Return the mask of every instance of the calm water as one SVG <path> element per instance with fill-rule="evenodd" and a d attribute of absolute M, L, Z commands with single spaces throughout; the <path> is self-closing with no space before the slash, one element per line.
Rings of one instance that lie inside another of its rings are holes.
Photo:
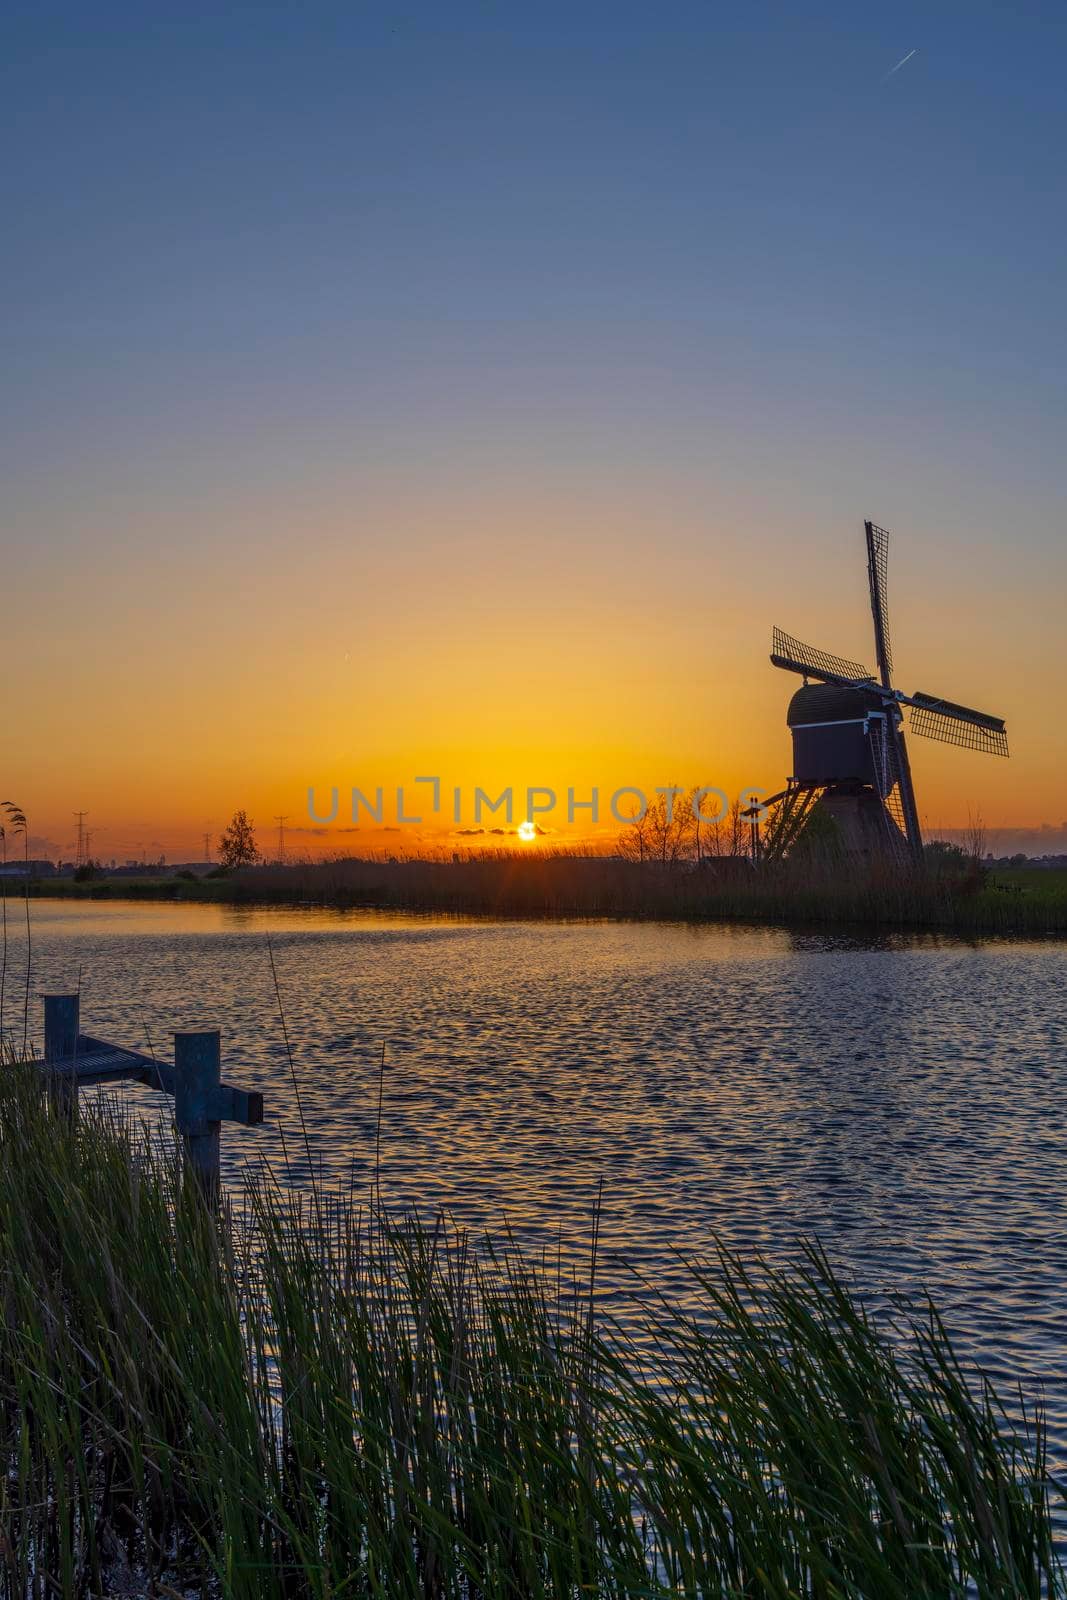
<path fill-rule="evenodd" d="M 701 1254 L 712 1232 L 783 1255 L 800 1233 L 815 1233 L 869 1294 L 930 1288 L 957 1337 L 996 1375 L 1044 1392 L 1058 1457 L 1067 1456 L 1067 944 L 829 937 L 770 929 L 457 921 L 384 915 L 35 902 L 34 988 L 81 989 L 85 1030 L 163 1052 L 172 1027 L 222 1027 L 225 1077 L 266 1092 L 268 1127 L 224 1132 L 224 1161 L 232 1177 L 244 1160 L 279 1159 L 279 1126 L 286 1131 L 298 1178 L 295 1104 L 265 940 L 270 931 L 314 1156 L 331 1182 L 370 1185 L 381 1048 L 386 1045 L 382 1162 L 386 1199 L 496 1229 L 506 1214 L 524 1237 L 547 1243 L 586 1236 L 598 1184 L 604 1178 L 603 1239 L 617 1260 L 605 1276 L 608 1294 L 628 1262 L 663 1283 L 679 1282 L 675 1251 Z M 21 982 L 23 947 L 12 957 Z"/>

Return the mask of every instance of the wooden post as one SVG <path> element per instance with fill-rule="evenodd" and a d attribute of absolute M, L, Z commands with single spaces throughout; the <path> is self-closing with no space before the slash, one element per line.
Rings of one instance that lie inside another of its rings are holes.
<path fill-rule="evenodd" d="M 218 1202 L 220 1187 L 220 1123 L 218 1116 L 220 1097 L 220 1032 L 215 1031 L 175 1033 L 175 1122 L 182 1139 L 186 1158 L 207 1202 L 213 1206 Z"/>
<path fill-rule="evenodd" d="M 43 996 L 44 1014 L 44 1046 L 46 1063 L 57 1062 L 72 1064 L 76 1056 L 79 1027 L 80 996 L 76 994 L 47 994 Z M 53 1109 L 71 1119 L 77 1116 L 78 1098 L 77 1078 L 72 1071 L 68 1073 L 49 1073 L 47 1080 L 48 1091 Z"/>

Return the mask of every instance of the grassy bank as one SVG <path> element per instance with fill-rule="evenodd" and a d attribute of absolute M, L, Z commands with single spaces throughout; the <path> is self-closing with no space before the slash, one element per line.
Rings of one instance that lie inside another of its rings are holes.
<path fill-rule="evenodd" d="M 1038 870 L 998 871 L 982 881 L 965 876 L 902 875 L 883 868 L 858 873 L 786 862 L 753 870 L 746 861 L 727 858 L 699 866 L 667 867 L 602 857 L 501 851 L 455 860 L 352 860 L 246 869 L 221 879 L 108 879 L 76 885 L 69 880 L 43 880 L 33 892 L 86 898 L 191 899 L 233 903 L 274 903 L 358 906 L 516 916 L 610 916 L 938 929 L 972 932 L 1067 933 L 1067 873 Z"/>
<path fill-rule="evenodd" d="M 693 1276 L 700 1309 L 686 1317 L 637 1288 L 623 1328 L 594 1314 L 595 1257 L 572 1286 L 444 1227 L 393 1226 L 313 1195 L 297 1210 L 266 1180 L 246 1192 L 239 1217 L 210 1220 L 162 1143 L 152 1147 L 89 1105 L 74 1129 L 56 1120 L 17 1068 L 0 1079 L 0 1590 L 5 1596 L 143 1593 L 243 1596 L 717 1596 L 1034 1596 L 1067 1592 L 1053 1556 L 1041 1433 L 1013 1436 L 989 1387 L 965 1378 L 934 1315 L 901 1322 L 892 1341 L 875 1329 L 814 1248 L 788 1273 L 722 1253 Z"/>

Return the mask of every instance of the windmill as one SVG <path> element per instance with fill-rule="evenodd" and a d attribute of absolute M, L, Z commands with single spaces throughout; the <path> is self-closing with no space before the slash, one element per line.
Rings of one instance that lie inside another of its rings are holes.
<path fill-rule="evenodd" d="M 915 734 L 989 754 L 1008 756 L 1005 722 L 998 718 L 921 691 L 908 696 L 891 685 L 893 663 L 886 606 L 888 532 L 869 521 L 864 523 L 877 675 L 858 663 L 832 656 L 802 643 L 775 627 L 770 660 L 776 667 L 800 675 L 805 681 L 792 697 L 786 718 L 793 739 L 793 772 L 786 789 L 762 804 L 774 809 L 760 849 L 765 859 L 779 859 L 794 843 L 817 804 L 836 820 L 847 852 L 921 861 L 922 839 L 903 729 L 904 707 L 910 707 L 910 730 Z"/>

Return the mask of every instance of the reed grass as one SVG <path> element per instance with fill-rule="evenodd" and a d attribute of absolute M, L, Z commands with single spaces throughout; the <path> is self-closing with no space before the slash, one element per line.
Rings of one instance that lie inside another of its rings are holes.
<path fill-rule="evenodd" d="M 29 904 L 29 841 L 28 822 L 25 812 L 12 801 L 0 802 L 0 810 L 7 818 L 6 826 L 0 826 L 0 841 L 3 865 L 7 866 L 6 829 L 10 828 L 15 837 L 22 836 L 25 871 L 23 895 L 25 919 L 25 978 L 23 994 L 23 1022 L 22 1053 L 26 1051 L 29 1033 L 29 1004 L 32 974 L 32 937 Z M 0 894 L 3 898 L 2 957 L 0 964 L 0 1042 L 5 1038 L 3 1020 L 8 955 L 8 935 L 5 879 Z"/>
<path fill-rule="evenodd" d="M 664 865 L 569 853 L 483 852 L 454 860 L 348 860 L 250 869 L 220 883 L 221 897 L 233 901 L 291 902 L 524 916 L 614 916 L 695 920 L 734 920 L 775 923 L 978 932 L 1053 933 L 1067 931 L 1067 889 L 1050 892 L 1040 872 L 1029 873 L 1032 885 L 910 872 L 885 864 L 847 870 L 818 863 L 785 861 L 753 868 L 745 859 L 723 858 L 700 864 Z"/>
<path fill-rule="evenodd" d="M 1067 883 L 1061 875 L 1040 870 L 974 876 L 913 872 L 884 865 L 849 868 L 799 860 L 753 866 L 744 858 L 725 857 L 669 864 L 560 850 L 518 851 L 504 849 L 406 858 L 356 858 L 252 867 L 216 879 L 105 879 L 88 883 L 46 878 L 30 886 L 31 895 L 98 899 L 169 900 L 380 908 L 497 916 L 642 918 L 672 920 L 729 920 L 796 925 L 982 933 L 1061 934 L 1067 931 Z"/>
<path fill-rule="evenodd" d="M 4 1596 L 124 1594 L 335 1597 L 732 1596 L 1063 1596 L 1051 1529 L 1059 1494 L 1048 1478 L 1041 1418 L 1014 1430 L 989 1384 L 965 1372 L 931 1307 L 875 1326 L 814 1244 L 786 1271 L 718 1247 L 693 1273 L 686 1313 L 637 1282 L 623 1315 L 597 1310 L 594 1240 L 588 1271 L 567 1283 L 532 1262 L 506 1236 L 496 1248 L 440 1221 L 431 1228 L 343 1198 L 294 1194 L 262 1173 L 219 1218 L 208 1213 L 163 1134 L 143 1131 L 87 1097 L 75 1124 L 56 1116 L 22 1067 L 0 1073 L 0 1588 Z"/>

